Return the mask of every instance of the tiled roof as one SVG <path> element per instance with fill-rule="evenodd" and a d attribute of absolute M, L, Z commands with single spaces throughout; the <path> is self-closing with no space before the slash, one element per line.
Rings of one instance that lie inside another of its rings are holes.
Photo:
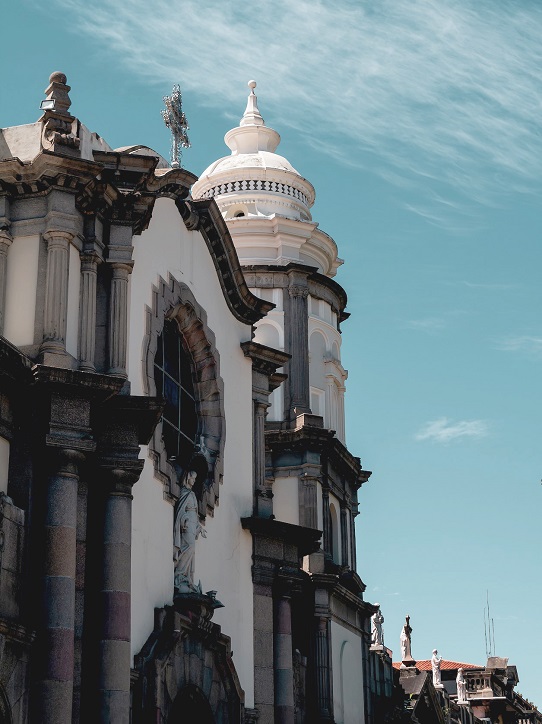
<path fill-rule="evenodd" d="M 482 669 L 482 666 L 459 662 L 442 660 L 441 665 L 441 670 L 456 670 L 460 668 L 467 669 Z M 416 666 L 419 671 L 431 671 L 431 660 L 416 661 Z M 401 662 L 393 662 L 393 667 L 400 670 Z"/>

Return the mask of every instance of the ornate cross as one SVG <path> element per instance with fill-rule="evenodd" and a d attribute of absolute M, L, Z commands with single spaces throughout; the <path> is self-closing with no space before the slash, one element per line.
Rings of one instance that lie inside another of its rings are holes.
<path fill-rule="evenodd" d="M 187 133 L 189 129 L 185 114 L 182 109 L 182 96 L 179 84 L 174 84 L 171 95 L 163 98 L 166 108 L 160 111 L 166 126 L 172 132 L 171 151 L 171 164 L 172 168 L 179 168 L 182 154 L 182 148 L 189 148 L 191 145 Z"/>

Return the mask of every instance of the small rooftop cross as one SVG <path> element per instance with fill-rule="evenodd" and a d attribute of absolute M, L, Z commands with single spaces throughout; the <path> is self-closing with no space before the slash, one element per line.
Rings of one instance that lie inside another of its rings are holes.
<path fill-rule="evenodd" d="M 172 168 L 179 168 L 182 154 L 182 148 L 189 148 L 191 144 L 188 137 L 187 132 L 189 128 L 186 117 L 182 109 L 182 96 L 179 84 L 174 84 L 171 95 L 163 98 L 166 108 L 160 111 L 166 126 L 172 132 L 171 149 L 171 164 Z"/>

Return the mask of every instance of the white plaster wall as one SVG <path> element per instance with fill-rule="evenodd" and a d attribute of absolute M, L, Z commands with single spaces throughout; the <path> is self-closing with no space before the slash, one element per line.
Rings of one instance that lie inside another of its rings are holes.
<path fill-rule="evenodd" d="M 204 591 L 215 590 L 225 608 L 217 610 L 213 619 L 231 639 L 237 673 L 245 693 L 245 705 L 252 708 L 254 699 L 253 674 L 253 611 L 251 574 L 252 542 L 250 533 L 242 529 L 240 519 L 252 513 L 252 376 L 250 360 L 244 357 L 239 343 L 251 339 L 251 329 L 234 318 L 226 304 L 213 263 L 201 234 L 186 230 L 173 201 L 161 198 L 156 203 L 150 226 L 140 237 L 134 237 L 134 267 L 131 278 L 128 354 L 132 394 L 143 394 L 143 343 L 145 324 L 145 307 L 152 305 L 152 286 L 157 285 L 159 276 L 167 280 L 169 273 L 189 286 L 206 313 L 208 326 L 215 335 L 220 365 L 220 374 L 224 382 L 224 405 L 226 421 L 226 441 L 224 455 L 224 479 L 220 491 L 220 500 L 212 518 L 208 516 L 205 525 L 207 538 L 199 538 L 196 545 L 195 576 L 200 579 Z M 133 518 L 132 597 L 132 654 L 138 652 L 153 630 L 153 607 L 171 603 L 173 591 L 172 535 L 174 507 L 163 498 L 163 485 L 154 477 L 152 462 L 147 460 L 140 480 L 134 488 Z"/>
<path fill-rule="evenodd" d="M 36 309 L 36 297 L 40 235 L 30 235 L 32 236 L 16 237 L 8 251 L 6 297 L 6 307 L 4 327 L 4 336 L 13 344 L 17 346 L 30 345 L 34 343 L 34 329 Z"/>
<path fill-rule="evenodd" d="M 332 620 L 331 625 L 333 692 L 334 714 L 336 724 L 364 724 L 364 700 L 362 668 L 361 638 L 352 631 Z"/>
<path fill-rule="evenodd" d="M 80 303 L 81 268 L 80 252 L 70 243 L 69 250 L 68 304 L 67 315 L 66 346 L 66 351 L 76 358 L 79 358 L 78 347 L 79 317 Z"/>
<path fill-rule="evenodd" d="M 273 486 L 273 512 L 276 519 L 282 521 L 296 525 L 299 525 L 299 482 L 297 477 L 276 477 Z"/>
<path fill-rule="evenodd" d="M 10 444 L 8 440 L 3 437 L 0 437 L 0 493 L 6 493 L 7 495 L 8 485 L 9 460 L 10 452 Z"/>

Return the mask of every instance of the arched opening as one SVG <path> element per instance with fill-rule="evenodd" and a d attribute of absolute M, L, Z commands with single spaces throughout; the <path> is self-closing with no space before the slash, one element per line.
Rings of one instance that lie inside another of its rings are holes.
<path fill-rule="evenodd" d="M 193 685 L 188 685 L 182 689 L 175 699 L 171 710 L 168 717 L 168 724 L 182 724 L 185 722 L 188 724 L 214 724 L 215 720 L 209 703 L 204 695 L 199 688 Z"/>

